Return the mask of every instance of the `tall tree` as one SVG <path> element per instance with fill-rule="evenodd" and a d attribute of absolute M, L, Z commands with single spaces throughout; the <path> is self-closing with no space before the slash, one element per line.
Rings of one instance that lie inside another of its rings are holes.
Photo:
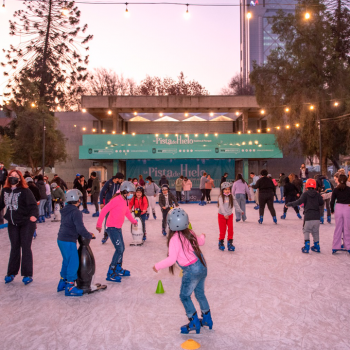
<path fill-rule="evenodd" d="M 228 86 L 222 89 L 221 92 L 224 95 L 233 95 L 237 96 L 248 95 L 255 95 L 254 88 L 249 82 L 248 84 L 244 82 L 243 82 L 242 78 L 240 74 L 235 74 L 237 75 L 233 76 L 228 84 Z"/>
<path fill-rule="evenodd" d="M 4 136 L 0 136 L 0 158 L 1 160 L 7 168 L 9 167 L 12 162 L 14 153 L 13 144 L 12 140 L 6 135 L 2 135 Z"/>
<path fill-rule="evenodd" d="M 337 19 L 334 11 L 328 10 L 322 2 L 317 0 L 301 1 L 297 7 L 295 14 L 285 14 L 281 11 L 273 21 L 273 32 L 278 35 L 282 45 L 271 53 L 268 58 L 267 63 L 262 66 L 255 65 L 250 77 L 251 81 L 255 88 L 258 104 L 265 107 L 270 117 L 273 125 L 281 125 L 281 130 L 277 132 L 277 140 L 279 145 L 285 153 L 300 151 L 306 156 L 319 155 L 319 137 L 318 124 L 321 119 L 322 141 L 322 166 L 325 173 L 327 164 L 327 158 L 335 162 L 338 156 L 350 148 L 349 140 L 350 128 L 348 120 L 344 119 L 335 120 L 331 118 L 344 114 L 349 111 L 350 107 L 348 98 L 350 94 L 350 73 L 348 61 L 349 52 L 346 45 L 338 44 L 344 35 L 344 28 L 348 29 L 350 25 L 350 18 L 346 9 L 341 9 L 339 32 L 333 27 Z M 305 20 L 305 12 L 309 7 L 314 9 L 310 20 Z M 293 127 L 288 129 L 283 126 L 300 124 L 299 128 Z M 338 106 L 333 105 L 339 99 Z M 313 103 L 315 108 L 310 108 Z"/>

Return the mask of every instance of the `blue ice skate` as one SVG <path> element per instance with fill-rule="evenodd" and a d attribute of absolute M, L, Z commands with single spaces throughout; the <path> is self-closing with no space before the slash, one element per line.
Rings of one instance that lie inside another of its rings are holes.
<path fill-rule="evenodd" d="M 167 235 L 167 233 L 165 229 L 162 229 L 162 235 L 165 236 Z"/>
<path fill-rule="evenodd" d="M 236 222 L 240 222 L 242 220 L 240 219 L 236 219 Z"/>
<path fill-rule="evenodd" d="M 146 236 L 146 232 L 143 236 L 143 241 L 146 241 L 147 237 Z"/>
<path fill-rule="evenodd" d="M 340 250 L 336 249 L 332 249 L 332 254 L 334 254 L 338 251 Z"/>
<path fill-rule="evenodd" d="M 61 276 L 59 283 L 57 287 L 57 292 L 60 292 L 65 290 L 66 289 L 67 281 L 65 278 L 64 280 Z"/>
<path fill-rule="evenodd" d="M 8 275 L 10 276 L 6 275 L 4 281 L 5 279 L 5 284 L 11 283 L 14 279 L 16 277 L 13 275 Z"/>
<path fill-rule="evenodd" d="M 200 319 L 200 322 L 202 327 L 207 326 L 210 328 L 208 329 L 212 329 L 213 325 L 213 320 L 212 322 L 211 314 L 210 310 L 205 313 L 202 312 L 202 319 Z"/>
<path fill-rule="evenodd" d="M 312 251 L 320 253 L 320 247 L 319 242 L 314 242 L 314 246 L 311 247 L 311 249 Z"/>
<path fill-rule="evenodd" d="M 145 219 L 146 220 L 150 219 L 149 218 L 149 213 L 147 213 Z"/>
<path fill-rule="evenodd" d="M 227 245 L 228 251 L 235 251 L 235 246 L 233 244 L 233 239 L 229 239 L 231 240 L 228 240 Z"/>
<path fill-rule="evenodd" d="M 40 215 L 37 220 L 37 223 L 42 223 L 43 221 L 42 222 L 42 218 Z"/>
<path fill-rule="evenodd" d="M 301 217 L 300 213 L 297 213 L 297 217 L 300 219 L 302 219 L 302 215 Z"/>
<path fill-rule="evenodd" d="M 219 250 L 224 251 L 225 249 L 224 240 L 219 240 L 218 246 Z"/>
<path fill-rule="evenodd" d="M 256 210 L 260 209 L 259 208 L 259 205 L 257 205 L 253 208 Z"/>
<path fill-rule="evenodd" d="M 329 223 L 330 225 L 331 221 L 331 216 L 327 216 L 327 223 Z"/>
<path fill-rule="evenodd" d="M 103 239 L 101 240 L 102 244 L 105 244 L 107 241 L 109 237 L 107 233 L 105 231 Z"/>
<path fill-rule="evenodd" d="M 320 220 L 320 224 L 324 224 L 324 217 L 321 217 Z"/>
<path fill-rule="evenodd" d="M 190 319 L 189 317 L 189 321 L 190 321 L 188 324 L 181 327 L 181 333 L 183 334 L 187 334 L 191 331 L 193 331 L 195 330 L 198 335 L 200 333 L 201 325 L 201 324 L 198 318 L 197 312 L 196 311 Z"/>
<path fill-rule="evenodd" d="M 84 209 L 83 208 L 82 213 L 89 214 L 91 213 L 86 209 Z"/>
<path fill-rule="evenodd" d="M 117 276 L 120 276 L 125 277 L 130 276 L 130 271 L 128 270 L 123 269 L 121 265 L 122 264 L 117 264 L 115 272 Z"/>
<path fill-rule="evenodd" d="M 45 223 L 45 216 L 43 214 L 41 217 L 42 223 Z"/>
<path fill-rule="evenodd" d="M 258 221 L 259 224 L 262 224 L 263 222 L 263 216 L 260 216 L 259 220 Z"/>
<path fill-rule="evenodd" d="M 31 283 L 32 281 L 33 283 L 33 279 L 34 278 L 30 277 L 26 276 L 28 277 L 23 277 L 22 282 L 25 284 L 23 285 L 27 285 Z"/>
<path fill-rule="evenodd" d="M 36 239 L 37 235 L 36 230 L 35 230 L 33 235 L 33 239 Z"/>
<path fill-rule="evenodd" d="M 74 282 L 67 282 L 65 290 L 65 296 L 71 296 L 78 297 L 83 295 L 83 290 L 78 288 L 74 285 Z"/>
<path fill-rule="evenodd" d="M 275 215 L 273 218 L 273 221 L 276 225 L 277 223 L 277 219 Z"/>
<path fill-rule="evenodd" d="M 99 217 L 99 211 L 95 212 L 97 213 L 92 214 L 92 217 Z"/>
<path fill-rule="evenodd" d="M 156 219 L 157 218 L 155 212 L 153 212 L 153 218 Z"/>
<path fill-rule="evenodd" d="M 108 281 L 117 282 L 121 282 L 121 277 L 117 276 L 115 272 L 116 267 L 109 266 L 109 269 L 107 273 L 107 277 L 106 280 Z"/>
<path fill-rule="evenodd" d="M 305 241 L 305 246 L 301 248 L 302 253 L 309 253 L 310 245 L 310 241 L 308 240 L 309 241 Z"/>
<path fill-rule="evenodd" d="M 281 217 L 281 219 L 286 219 L 286 213 L 284 213 Z"/>

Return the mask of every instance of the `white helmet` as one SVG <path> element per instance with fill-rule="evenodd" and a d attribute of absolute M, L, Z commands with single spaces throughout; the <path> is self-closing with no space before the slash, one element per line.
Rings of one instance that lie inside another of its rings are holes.
<path fill-rule="evenodd" d="M 136 190 L 135 185 L 129 181 L 125 181 L 121 184 L 120 189 L 121 194 L 123 192 L 135 192 Z"/>
<path fill-rule="evenodd" d="M 72 189 L 72 190 L 67 191 L 66 196 L 66 200 L 68 203 L 71 202 L 78 202 L 83 196 L 82 192 L 80 190 L 76 189 Z"/>
<path fill-rule="evenodd" d="M 232 187 L 232 183 L 228 182 L 223 182 L 221 185 L 221 189 L 229 188 Z"/>

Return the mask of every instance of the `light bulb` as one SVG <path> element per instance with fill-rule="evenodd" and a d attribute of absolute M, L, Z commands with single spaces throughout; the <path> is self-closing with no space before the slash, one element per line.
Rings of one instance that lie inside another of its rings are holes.
<path fill-rule="evenodd" d="M 96 132 L 96 131 L 95 127 L 93 130 L 92 128 L 92 132 Z"/>
<path fill-rule="evenodd" d="M 271 129 L 269 128 L 267 128 L 267 132 L 270 132 Z"/>
<path fill-rule="evenodd" d="M 135 136 L 135 132 L 133 132 L 132 135 Z"/>
<path fill-rule="evenodd" d="M 133 114 L 136 116 L 137 114 L 136 110 Z"/>
<path fill-rule="evenodd" d="M 109 109 L 108 114 L 111 115 L 112 113 L 111 109 L 110 111 Z"/>
<path fill-rule="evenodd" d="M 241 133 L 241 131 L 238 131 L 239 136 Z"/>
<path fill-rule="evenodd" d="M 251 19 L 252 15 L 251 12 L 248 12 L 247 15 L 247 19 Z"/>
<path fill-rule="evenodd" d="M 116 131 L 112 131 L 112 134 L 116 134 Z"/>
<path fill-rule="evenodd" d="M 314 110 L 314 106 L 312 104 L 310 107 L 310 110 Z"/>
<path fill-rule="evenodd" d="M 122 135 L 125 135 L 125 131 L 124 132 L 123 130 Z"/>
<path fill-rule="evenodd" d="M 102 133 L 105 133 L 107 131 L 104 129 L 102 129 Z"/>
<path fill-rule="evenodd" d="M 166 134 L 165 133 L 165 137 L 168 137 L 170 135 Z"/>
<path fill-rule="evenodd" d="M 278 129 L 276 130 L 280 130 L 280 126 L 275 127 Z"/>
<path fill-rule="evenodd" d="M 158 116 L 163 117 L 163 113 L 162 112 L 158 114 L 160 115 Z"/>
<path fill-rule="evenodd" d="M 259 129 L 256 131 L 259 133 L 261 133 L 261 130 Z"/>
<path fill-rule="evenodd" d="M 238 111 L 235 113 L 237 117 L 238 115 L 239 117 L 239 112 Z"/>
<path fill-rule="evenodd" d="M 216 134 L 215 132 L 215 136 L 218 136 L 217 132 Z"/>
<path fill-rule="evenodd" d="M 69 15 L 69 10 L 67 8 L 63 8 L 62 11 L 62 15 L 67 16 Z"/>
<path fill-rule="evenodd" d="M 310 17 L 310 13 L 306 12 L 305 15 L 305 19 L 308 19 L 306 20 L 310 19 L 311 15 Z"/>
<path fill-rule="evenodd" d="M 261 110 L 260 112 L 261 114 L 265 114 L 265 110 Z"/>
<path fill-rule="evenodd" d="M 189 6 L 187 3 L 186 7 L 187 5 L 186 13 L 185 11 L 184 17 L 185 19 L 189 19 L 190 17 L 190 15 L 188 7 Z"/>
<path fill-rule="evenodd" d="M 249 130 L 246 132 L 249 134 L 252 132 Z"/>
<path fill-rule="evenodd" d="M 128 3 L 124 3 L 126 4 L 126 9 L 124 14 L 126 18 L 129 18 L 130 17 L 130 13 L 127 7 L 128 5 Z"/>
<path fill-rule="evenodd" d="M 208 135 L 206 132 L 205 136 L 207 137 Z"/>
<path fill-rule="evenodd" d="M 289 107 L 285 108 L 285 112 L 287 112 L 287 113 L 291 110 L 288 108 Z"/>
<path fill-rule="evenodd" d="M 83 127 L 82 130 L 85 131 L 86 131 L 86 127 Z"/>
<path fill-rule="evenodd" d="M 186 116 L 184 117 L 188 117 L 188 113 L 183 114 Z"/>
<path fill-rule="evenodd" d="M 214 115 L 213 111 L 212 113 L 211 111 L 210 116 L 213 117 Z"/>
<path fill-rule="evenodd" d="M 298 122 L 296 125 L 297 129 L 300 125 Z"/>
<path fill-rule="evenodd" d="M 160 136 L 158 135 L 160 134 L 155 134 L 156 137 Z"/>
<path fill-rule="evenodd" d="M 338 102 L 334 102 L 334 106 L 338 107 L 337 106 L 340 104 Z"/>
<path fill-rule="evenodd" d="M 286 129 L 289 129 L 290 127 L 290 125 L 286 125 Z"/>
<path fill-rule="evenodd" d="M 198 134 L 195 134 L 195 137 L 198 137 Z"/>
<path fill-rule="evenodd" d="M 85 107 L 84 109 L 83 107 L 82 112 L 85 113 L 86 111 Z"/>

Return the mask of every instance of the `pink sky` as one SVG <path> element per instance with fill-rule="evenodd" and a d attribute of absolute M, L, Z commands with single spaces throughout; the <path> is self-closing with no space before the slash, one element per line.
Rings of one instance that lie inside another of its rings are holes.
<path fill-rule="evenodd" d="M 81 24 L 87 23 L 89 27 L 88 33 L 94 35 L 94 39 L 90 43 L 90 58 L 89 69 L 100 67 L 112 68 L 119 74 L 132 78 L 137 82 L 141 80 L 147 75 L 167 76 L 176 78 L 182 70 L 189 79 L 195 79 L 208 89 L 211 94 L 219 94 L 222 87 L 226 86 L 231 76 L 239 72 L 239 7 L 189 7 L 190 19 L 186 20 L 183 15 L 186 10 L 186 6 L 160 5 L 129 5 L 130 18 L 124 18 L 125 5 L 97 5 L 77 4 L 82 13 L 81 18 Z M 3 48 L 7 49 L 11 43 L 15 45 L 18 39 L 11 38 L 8 34 L 9 30 L 8 22 L 15 10 L 23 7 L 22 2 L 6 0 L 6 12 L 0 11 L 0 61 L 4 61 Z M 0 66 L 0 94 L 2 94 L 7 80 L 3 75 L 3 70 Z M 191 3 L 214 4 L 218 0 L 192 0 Z M 239 4 L 238 0 L 232 1 L 227 0 L 223 3 Z"/>

